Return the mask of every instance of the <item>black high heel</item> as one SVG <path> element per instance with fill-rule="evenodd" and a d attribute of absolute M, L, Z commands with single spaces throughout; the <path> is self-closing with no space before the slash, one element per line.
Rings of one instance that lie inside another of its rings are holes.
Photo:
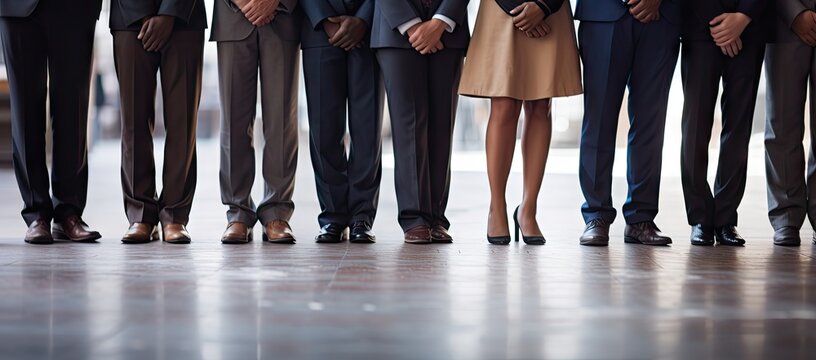
<path fill-rule="evenodd" d="M 487 235 L 487 240 L 490 244 L 497 245 L 508 245 L 511 241 L 511 237 L 510 235 L 502 236 L 491 236 Z"/>
<path fill-rule="evenodd" d="M 524 242 L 529 245 L 543 245 L 547 242 L 543 236 L 525 236 L 521 230 L 518 218 L 518 214 L 520 206 L 518 206 L 515 211 L 513 216 L 515 224 L 515 241 L 518 242 L 520 236 Z"/>

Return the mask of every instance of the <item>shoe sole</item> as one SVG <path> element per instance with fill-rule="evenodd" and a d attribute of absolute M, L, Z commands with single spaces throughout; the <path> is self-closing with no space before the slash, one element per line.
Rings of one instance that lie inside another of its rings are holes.
<path fill-rule="evenodd" d="M 45 236 L 47 237 L 40 237 L 29 239 L 24 239 L 25 242 L 29 244 L 38 245 L 49 245 L 54 243 L 53 238 L 49 237 Z"/>
<path fill-rule="evenodd" d="M 187 239 L 178 239 L 176 240 L 164 240 L 164 242 L 170 244 L 179 245 L 190 244 L 191 242 L 191 240 Z"/>
<path fill-rule="evenodd" d="M 660 242 L 646 243 L 640 241 L 634 238 L 627 236 L 624 237 L 624 242 L 627 243 L 634 244 L 638 244 L 652 246 L 666 246 L 672 244 L 672 241 L 670 240 Z"/>
<path fill-rule="evenodd" d="M 448 244 L 453 243 L 453 239 L 433 239 L 432 237 L 431 242 L 432 243 L 446 243 Z"/>
<path fill-rule="evenodd" d="M 268 243 L 275 244 L 295 244 L 296 242 L 295 238 L 291 237 L 287 238 L 269 239 L 265 233 L 262 237 L 263 241 Z"/>
<path fill-rule="evenodd" d="M 431 244 L 432 242 L 432 240 L 430 239 L 426 239 L 408 240 L 407 239 L 403 241 L 408 244 L 415 244 L 420 245 Z"/>
<path fill-rule="evenodd" d="M 791 241 L 784 241 L 778 242 L 774 241 L 774 245 L 778 246 L 789 247 L 797 247 L 801 246 L 801 241 L 795 241 L 797 242 Z"/>
<path fill-rule="evenodd" d="M 742 244 L 733 243 L 729 242 L 723 242 L 718 240 L 717 243 L 718 245 L 723 246 L 740 247 L 744 247 L 745 245 L 744 243 Z"/>
<path fill-rule="evenodd" d="M 706 242 L 702 242 L 690 241 L 691 245 L 697 246 L 706 247 L 714 246 L 715 242 L 714 241 Z"/>
<path fill-rule="evenodd" d="M 82 238 L 71 238 L 61 231 L 52 230 L 52 235 L 53 239 L 62 240 L 68 240 L 73 242 L 77 242 L 86 243 L 95 242 L 102 237 L 99 235 L 93 235 L 88 237 Z"/>
<path fill-rule="evenodd" d="M 376 243 L 376 238 L 371 238 L 373 239 L 350 239 L 349 241 L 350 243 L 363 244 L 371 244 Z"/>
<path fill-rule="evenodd" d="M 581 240 L 579 241 L 580 245 L 585 246 L 601 247 L 605 247 L 609 245 L 609 240 L 607 239 L 593 239 L 589 240 Z"/>
<path fill-rule="evenodd" d="M 315 242 L 319 244 L 323 244 L 342 243 L 346 241 L 345 237 L 340 239 L 325 240 L 321 240 L 315 239 Z"/>

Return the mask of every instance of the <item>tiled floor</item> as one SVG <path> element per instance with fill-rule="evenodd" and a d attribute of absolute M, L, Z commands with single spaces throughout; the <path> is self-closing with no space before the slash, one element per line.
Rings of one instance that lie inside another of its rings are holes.
<path fill-rule="evenodd" d="M 306 151 L 302 151 L 293 225 L 300 241 L 294 246 L 254 243 L 247 246 L 222 246 L 218 241 L 224 222 L 217 186 L 217 146 L 204 140 L 200 145 L 200 180 L 190 229 L 195 241 L 186 247 L 158 243 L 124 247 L 117 239 L 126 228 L 118 184 L 118 144 L 99 144 L 91 157 L 92 180 L 86 219 L 105 236 L 99 244 L 25 245 L 20 238 L 24 228 L 18 214 L 19 198 L 11 171 L 0 171 L 0 223 L 6 229 L 0 237 L 0 358 L 107 359 L 245 359 L 249 358 L 382 359 L 491 359 L 566 358 L 570 359 L 739 358 L 812 359 L 816 349 L 816 248 L 808 241 L 800 248 L 781 248 L 771 245 L 762 177 L 752 176 L 741 213 L 741 228 L 749 243 L 745 248 L 694 248 L 689 245 L 678 177 L 664 177 L 660 225 L 675 238 L 674 246 L 657 248 L 623 244 L 620 221 L 613 226 L 614 240 L 609 248 L 587 248 L 576 245 L 582 226 L 578 209 L 581 199 L 575 174 L 547 175 L 538 216 L 549 242 L 544 246 L 488 246 L 483 238 L 486 183 L 483 173 L 454 172 L 450 214 L 456 239 L 455 244 L 424 246 L 402 244 L 396 223 L 392 172 L 386 169 L 379 217 L 375 228 L 380 240 L 374 245 L 314 245 L 316 205 Z M 620 178 L 614 192 L 619 204 L 626 190 Z M 512 188 L 507 197 L 518 200 L 520 189 Z"/>

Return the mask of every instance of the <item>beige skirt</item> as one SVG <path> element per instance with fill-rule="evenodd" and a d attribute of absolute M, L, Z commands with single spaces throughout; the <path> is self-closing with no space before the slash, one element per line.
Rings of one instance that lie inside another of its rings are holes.
<path fill-rule="evenodd" d="M 523 100 L 531 100 L 576 95 L 582 92 L 580 63 L 570 2 L 566 1 L 560 9 L 545 20 L 551 28 L 551 32 L 542 38 L 531 38 L 513 26 L 512 17 L 503 12 L 494 0 L 481 0 L 472 40 L 468 49 L 459 90 L 460 95 L 479 97 L 507 97 Z"/>

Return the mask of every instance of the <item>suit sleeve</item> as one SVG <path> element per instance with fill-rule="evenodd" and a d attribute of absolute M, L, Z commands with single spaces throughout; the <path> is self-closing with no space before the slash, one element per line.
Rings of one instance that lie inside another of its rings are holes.
<path fill-rule="evenodd" d="M 320 27 L 322 22 L 329 17 L 337 15 L 333 8 L 328 4 L 327 0 L 302 0 L 301 5 L 314 30 L 318 30 Z"/>
<path fill-rule="evenodd" d="M 435 13 L 438 14 L 443 15 L 457 23 L 457 25 L 462 25 L 465 21 L 467 14 L 467 6 L 470 0 L 442 0 L 441 4 L 440 4 Z"/>
<path fill-rule="evenodd" d="M 113 0 L 118 2 L 120 9 L 122 13 L 122 17 L 128 26 L 134 25 L 142 19 L 151 15 L 155 15 L 153 6 L 148 2 L 140 0 Z"/>
<path fill-rule="evenodd" d="M 789 28 L 791 28 L 796 17 L 800 14 L 807 9 L 803 3 L 799 0 L 776 0 L 776 5 L 778 14 Z"/>
<path fill-rule="evenodd" d="M 185 22 L 189 22 L 191 16 L 196 3 L 199 0 L 162 0 L 157 15 L 166 15 L 173 16 L 180 19 Z"/>
<path fill-rule="evenodd" d="M 753 20 L 758 20 L 762 15 L 765 10 L 766 2 L 765 0 L 740 0 L 737 5 L 736 11 L 745 14 Z"/>
<path fill-rule="evenodd" d="M 392 30 L 397 30 L 398 27 L 416 18 L 420 17 L 415 8 L 410 4 L 409 0 L 381 0 L 376 4 L 381 10 L 384 18 Z"/>
<path fill-rule="evenodd" d="M 278 7 L 278 11 L 281 11 L 285 13 L 292 13 L 295 9 L 298 3 L 298 0 L 280 0 L 279 6 Z"/>
<path fill-rule="evenodd" d="M 365 21 L 370 27 L 373 22 L 374 6 L 374 0 L 365 0 L 360 6 L 354 16 L 359 18 Z"/>

